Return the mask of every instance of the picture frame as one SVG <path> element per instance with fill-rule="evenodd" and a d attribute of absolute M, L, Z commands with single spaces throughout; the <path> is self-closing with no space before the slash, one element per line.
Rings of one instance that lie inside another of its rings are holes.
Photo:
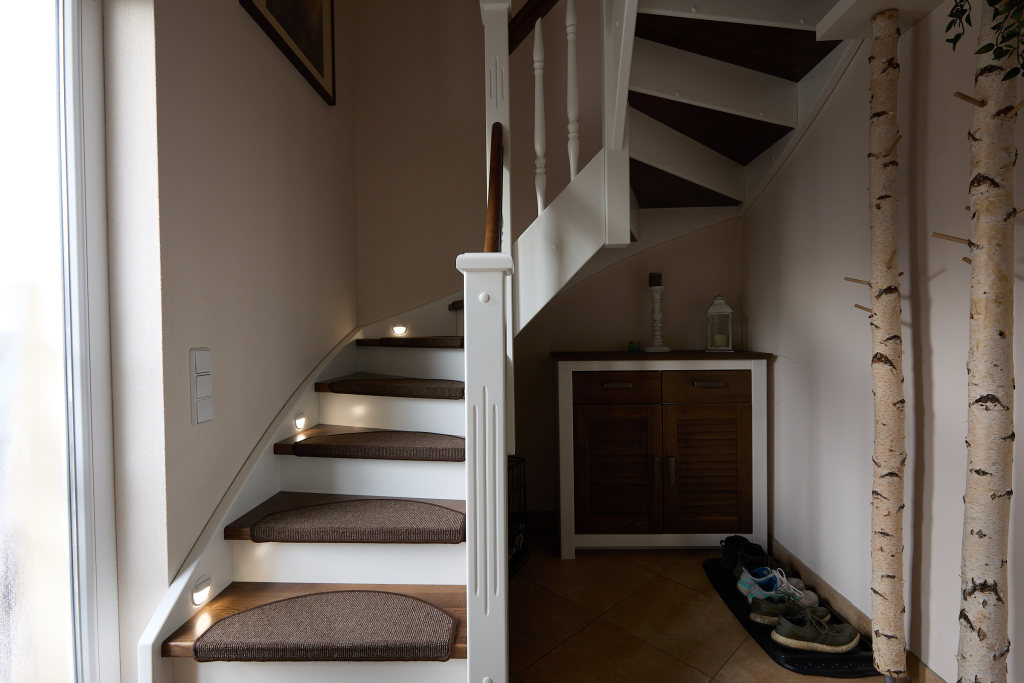
<path fill-rule="evenodd" d="M 336 105 L 335 86 L 334 0 L 239 0 L 242 6 L 328 104 L 332 106 Z"/>

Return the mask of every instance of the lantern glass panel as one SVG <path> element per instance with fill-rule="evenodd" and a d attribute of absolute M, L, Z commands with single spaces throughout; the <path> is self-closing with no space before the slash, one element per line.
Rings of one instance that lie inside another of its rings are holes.
<path fill-rule="evenodd" d="M 731 349 L 732 345 L 731 341 L 731 313 L 713 313 L 708 315 L 708 348 L 713 349 Z"/>

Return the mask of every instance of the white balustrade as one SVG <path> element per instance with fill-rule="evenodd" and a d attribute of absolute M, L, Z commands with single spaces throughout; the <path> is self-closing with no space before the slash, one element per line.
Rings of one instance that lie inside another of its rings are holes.
<path fill-rule="evenodd" d="M 570 168 L 570 181 L 576 177 L 578 168 L 579 146 L 579 132 L 578 116 L 579 112 L 578 93 L 577 42 L 577 19 L 575 5 L 575 0 L 566 0 L 566 30 L 568 47 L 567 56 L 567 103 L 568 125 L 568 149 Z"/>
<path fill-rule="evenodd" d="M 545 209 L 546 173 L 546 161 L 545 157 L 546 145 L 543 76 L 544 66 L 544 51 L 542 31 L 542 20 L 538 19 L 535 25 L 533 54 L 535 83 L 535 129 L 536 177 L 535 181 L 538 207 L 538 215 Z"/>

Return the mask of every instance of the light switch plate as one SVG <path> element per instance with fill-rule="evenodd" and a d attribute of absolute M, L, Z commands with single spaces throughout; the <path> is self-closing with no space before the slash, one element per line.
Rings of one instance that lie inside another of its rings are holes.
<path fill-rule="evenodd" d="M 211 421 L 213 417 L 212 389 L 213 385 L 212 372 L 212 355 L 209 348 L 192 348 L 190 352 L 190 379 L 191 419 L 193 426 Z"/>

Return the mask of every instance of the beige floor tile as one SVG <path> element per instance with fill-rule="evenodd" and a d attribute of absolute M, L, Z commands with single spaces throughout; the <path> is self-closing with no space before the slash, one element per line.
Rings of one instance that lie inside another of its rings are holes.
<path fill-rule="evenodd" d="M 613 558 L 594 555 L 583 555 L 574 560 L 550 560 L 523 571 L 522 575 L 596 615 L 600 615 L 655 577 L 653 573 Z"/>
<path fill-rule="evenodd" d="M 590 555 L 610 557 L 633 565 L 655 574 L 659 574 L 685 557 L 692 551 L 677 549 L 644 549 L 640 550 L 624 549 L 616 549 L 614 550 L 577 550 L 577 558 L 581 555 Z"/>
<path fill-rule="evenodd" d="M 709 683 L 709 677 L 600 619 L 595 621 L 519 675 L 522 683 Z"/>
<path fill-rule="evenodd" d="M 664 577 L 691 588 L 716 599 L 720 599 L 718 594 L 712 585 L 703 569 L 702 564 L 706 559 L 721 557 L 721 552 L 713 550 L 694 550 L 687 551 L 687 555 L 660 573 Z"/>
<path fill-rule="evenodd" d="M 741 644 L 747 634 L 723 602 L 660 576 L 645 585 L 606 613 L 604 619 L 710 676 L 714 676 Z"/>
<path fill-rule="evenodd" d="M 518 574 L 509 583 L 510 621 L 509 625 L 510 671 L 517 674 L 578 631 L 595 618 L 592 614 Z"/>
<path fill-rule="evenodd" d="M 748 637 L 736 652 L 715 676 L 715 680 L 721 683 L 835 683 L 836 679 L 823 677 L 802 675 L 783 668 L 773 661 L 752 638 Z M 859 683 L 883 683 L 882 676 L 856 679 Z"/>
<path fill-rule="evenodd" d="M 526 564 L 519 570 L 518 574 L 549 560 L 560 558 L 559 533 L 557 529 L 535 528 L 527 528 L 527 535 L 529 550 L 529 558 Z"/>

